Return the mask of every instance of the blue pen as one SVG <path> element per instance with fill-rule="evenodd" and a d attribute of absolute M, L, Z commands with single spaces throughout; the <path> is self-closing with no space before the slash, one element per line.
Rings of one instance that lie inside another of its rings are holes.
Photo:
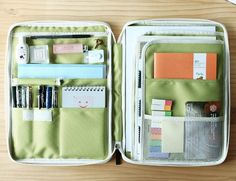
<path fill-rule="evenodd" d="M 46 108 L 49 109 L 52 107 L 52 87 L 48 86 L 46 88 Z"/>

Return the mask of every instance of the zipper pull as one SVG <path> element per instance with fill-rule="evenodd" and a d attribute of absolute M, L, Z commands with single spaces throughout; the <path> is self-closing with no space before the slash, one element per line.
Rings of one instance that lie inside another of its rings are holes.
<path fill-rule="evenodd" d="M 104 45 L 104 43 L 102 39 L 96 39 L 96 44 L 94 48 L 95 49 L 99 48 L 98 47 L 98 46 L 103 45 Z"/>
<path fill-rule="evenodd" d="M 116 154 L 116 165 L 121 165 L 121 159 L 122 161 L 121 157 L 122 159 L 121 154 L 119 150 L 119 146 L 117 143 L 115 147 L 116 147 L 115 156 Z"/>

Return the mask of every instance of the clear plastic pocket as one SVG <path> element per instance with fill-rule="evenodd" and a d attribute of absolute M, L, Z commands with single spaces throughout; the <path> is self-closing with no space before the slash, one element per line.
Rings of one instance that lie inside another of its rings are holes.
<path fill-rule="evenodd" d="M 143 160 L 150 160 L 159 161 L 163 160 L 184 161 L 216 161 L 220 159 L 222 153 L 223 127 L 223 117 L 162 117 L 146 116 L 144 123 L 143 146 Z"/>

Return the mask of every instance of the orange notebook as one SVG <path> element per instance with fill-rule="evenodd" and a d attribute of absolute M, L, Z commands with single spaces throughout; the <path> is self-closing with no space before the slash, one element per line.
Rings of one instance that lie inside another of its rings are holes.
<path fill-rule="evenodd" d="M 212 80 L 216 80 L 217 76 L 217 54 L 215 53 L 154 53 L 154 78 L 158 78 L 185 79 L 195 79 Z"/>

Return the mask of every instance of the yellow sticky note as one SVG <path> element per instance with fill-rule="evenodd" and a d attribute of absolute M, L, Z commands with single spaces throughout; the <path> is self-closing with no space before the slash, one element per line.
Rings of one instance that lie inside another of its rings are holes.
<path fill-rule="evenodd" d="M 183 121 L 165 120 L 163 121 L 162 122 L 162 152 L 169 153 L 182 153 L 184 150 L 184 123 Z"/>

